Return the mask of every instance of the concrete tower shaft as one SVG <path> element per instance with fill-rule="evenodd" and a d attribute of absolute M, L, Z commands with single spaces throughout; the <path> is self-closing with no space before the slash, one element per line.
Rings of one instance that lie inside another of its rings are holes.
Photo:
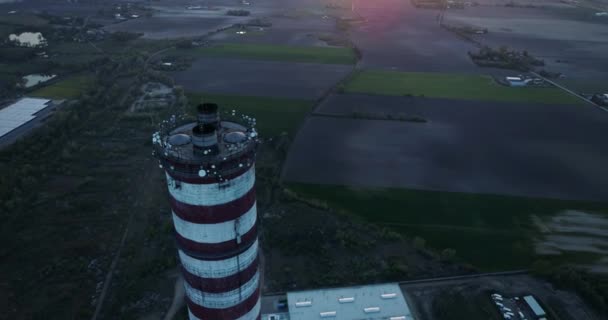
<path fill-rule="evenodd" d="M 165 171 L 174 224 L 176 241 L 185 281 L 185 287 L 190 319 L 211 319 L 216 320 L 229 319 L 252 320 L 260 318 L 260 272 L 258 265 L 257 217 L 255 193 L 255 151 L 257 142 L 256 133 L 251 127 L 235 121 L 220 121 L 218 114 L 218 107 L 214 104 L 203 104 L 198 107 L 197 121 L 183 124 L 172 121 L 167 124 L 168 128 L 155 134 L 153 138 L 156 153 Z"/>

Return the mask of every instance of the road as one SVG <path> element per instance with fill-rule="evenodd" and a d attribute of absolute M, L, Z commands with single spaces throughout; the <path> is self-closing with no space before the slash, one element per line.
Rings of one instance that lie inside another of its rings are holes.
<path fill-rule="evenodd" d="M 603 107 L 596 104 L 594 102 L 579 95 L 575 92 L 557 83 L 542 76 L 537 73 L 532 71 L 531 74 L 542 79 L 547 82 L 564 91 L 586 102 L 587 103 L 597 107 L 601 109 L 606 112 L 608 112 L 608 108 Z"/>

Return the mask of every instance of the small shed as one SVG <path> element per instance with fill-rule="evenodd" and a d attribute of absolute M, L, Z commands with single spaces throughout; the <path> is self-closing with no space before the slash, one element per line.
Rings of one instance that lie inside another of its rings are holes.
<path fill-rule="evenodd" d="M 531 80 L 532 79 L 525 79 L 521 77 L 505 77 L 506 82 L 512 87 L 522 87 L 527 85 Z"/>

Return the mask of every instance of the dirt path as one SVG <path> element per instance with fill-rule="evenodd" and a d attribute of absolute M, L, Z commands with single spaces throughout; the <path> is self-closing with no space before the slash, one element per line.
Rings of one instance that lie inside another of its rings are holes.
<path fill-rule="evenodd" d="M 133 210 L 129 216 L 129 219 L 121 240 L 120 244 L 117 250 L 108 272 L 104 281 L 104 285 L 99 297 L 95 311 L 91 319 L 93 320 L 97 319 L 101 310 L 102 306 L 113 276 L 115 270 L 123 248 L 127 238 L 134 215 L 134 211 Z"/>
<path fill-rule="evenodd" d="M 136 201 L 133 202 L 131 207 L 127 224 L 122 236 L 121 241 L 117 249 L 109 270 L 104 281 L 103 288 L 97 301 L 96 309 L 91 319 L 96 320 L 101 312 L 105 298 L 109 288 L 119 260 L 134 219 L 134 215 L 139 211 L 136 208 L 140 206 L 141 200 L 145 198 L 146 192 L 146 186 L 152 183 L 153 175 L 145 174 L 145 171 L 154 170 L 156 166 L 154 161 L 144 161 L 141 166 L 138 166 L 140 169 L 139 177 L 146 177 L 139 183 L 133 184 L 138 186 L 137 190 L 134 193 Z"/>
<path fill-rule="evenodd" d="M 175 289 L 172 303 L 165 316 L 163 319 L 166 320 L 172 320 L 177 313 L 183 306 L 185 302 L 185 297 L 184 280 L 182 274 L 178 271 L 177 277 L 175 285 Z"/>

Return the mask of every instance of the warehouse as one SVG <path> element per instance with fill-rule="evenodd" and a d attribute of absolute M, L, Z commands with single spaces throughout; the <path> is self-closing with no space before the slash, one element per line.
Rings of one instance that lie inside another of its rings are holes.
<path fill-rule="evenodd" d="M 298 320 L 321 319 L 326 318 L 340 320 L 365 319 L 410 320 L 414 319 L 401 289 L 396 283 L 337 288 L 323 289 L 292 292 L 287 292 L 287 310 L 281 313 L 263 314 L 262 319 L 275 320 Z"/>
<path fill-rule="evenodd" d="M 20 137 L 38 125 L 49 115 L 51 110 L 60 103 L 47 99 L 33 98 L 25 97 L 0 109 L 0 147 L 8 145 L 14 142 Z"/>

